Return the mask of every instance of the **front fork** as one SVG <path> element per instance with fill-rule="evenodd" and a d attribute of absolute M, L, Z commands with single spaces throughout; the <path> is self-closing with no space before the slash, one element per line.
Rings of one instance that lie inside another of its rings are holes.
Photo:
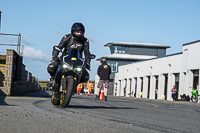
<path fill-rule="evenodd" d="M 65 78 L 69 78 L 67 77 L 69 76 L 65 77 L 65 75 L 62 75 L 60 86 L 59 92 L 62 93 L 66 93 L 66 90 L 63 89 L 62 84 L 62 80 Z M 77 85 L 77 81 L 78 83 L 77 79 L 76 74 L 73 78 L 75 82 L 74 83 L 74 87 L 73 91 L 74 89 L 73 93 L 75 93 L 75 89 Z M 66 83 L 66 87 L 67 85 L 67 83 Z M 68 89 L 67 88 L 67 87 L 64 88 Z M 65 81 L 68 82 L 67 80 Z M 70 74 L 70 76 L 71 76 L 71 75 Z"/>

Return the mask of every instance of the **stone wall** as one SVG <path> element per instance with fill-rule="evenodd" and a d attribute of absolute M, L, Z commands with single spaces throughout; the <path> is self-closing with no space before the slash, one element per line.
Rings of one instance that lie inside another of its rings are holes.
<path fill-rule="evenodd" d="M 12 49 L 7 49 L 7 53 L 6 58 L 4 58 L 2 57 L 6 55 L 0 55 L 0 95 L 6 95 L 10 96 L 11 95 L 15 95 L 28 92 L 36 91 L 40 90 L 40 87 L 35 77 L 32 76 L 32 73 L 31 73 L 26 70 L 25 71 L 25 66 L 22 62 L 23 57 L 22 57 Z"/>
<path fill-rule="evenodd" d="M 5 78 L 6 64 L 6 55 L 1 55 L 0 58 L 0 87 L 3 87 L 5 82 Z"/>

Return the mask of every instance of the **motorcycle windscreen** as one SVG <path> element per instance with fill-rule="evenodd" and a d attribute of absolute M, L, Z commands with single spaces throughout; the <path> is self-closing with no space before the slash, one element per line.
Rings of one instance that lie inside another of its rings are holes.
<path fill-rule="evenodd" d="M 68 51 L 68 56 L 64 58 L 64 62 L 73 67 L 79 67 L 83 66 L 83 61 L 80 59 L 79 52 L 77 49 L 72 49 Z"/>
<path fill-rule="evenodd" d="M 78 60 L 80 58 L 79 53 L 80 52 L 76 49 L 71 49 L 68 51 L 68 55 L 71 59 L 72 60 Z"/>

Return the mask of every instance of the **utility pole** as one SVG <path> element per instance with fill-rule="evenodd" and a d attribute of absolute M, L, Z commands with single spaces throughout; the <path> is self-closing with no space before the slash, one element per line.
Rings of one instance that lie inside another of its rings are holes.
<path fill-rule="evenodd" d="M 1 13 L 2 13 L 0 9 L 0 34 L 1 32 Z"/>

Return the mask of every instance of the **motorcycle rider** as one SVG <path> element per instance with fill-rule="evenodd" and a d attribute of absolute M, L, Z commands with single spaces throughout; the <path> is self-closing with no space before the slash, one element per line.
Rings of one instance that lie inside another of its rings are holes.
<path fill-rule="evenodd" d="M 193 101 L 193 98 L 196 97 L 197 99 L 198 95 L 198 89 L 194 88 L 193 89 L 191 92 L 192 93 L 191 97 L 191 101 Z"/>
<path fill-rule="evenodd" d="M 81 23 L 76 22 L 76 23 L 73 24 L 71 28 L 71 34 L 68 34 L 63 37 L 60 42 L 58 46 L 56 46 L 62 50 L 64 47 L 64 51 L 63 54 L 67 54 L 70 49 L 75 48 L 79 50 L 80 57 L 82 58 L 82 54 L 84 50 L 85 61 L 86 63 L 86 67 L 89 71 L 90 69 L 90 59 L 88 57 L 90 54 L 89 47 L 89 43 L 88 39 L 84 37 L 85 29 L 84 25 Z M 58 51 L 53 48 L 52 56 L 53 62 L 48 65 L 47 70 L 51 77 L 50 79 L 49 86 L 52 86 L 55 74 L 57 69 L 59 65 L 59 56 L 58 58 L 59 51 Z M 83 74 L 84 76 L 89 78 L 89 73 L 86 71 L 84 71 Z"/>

